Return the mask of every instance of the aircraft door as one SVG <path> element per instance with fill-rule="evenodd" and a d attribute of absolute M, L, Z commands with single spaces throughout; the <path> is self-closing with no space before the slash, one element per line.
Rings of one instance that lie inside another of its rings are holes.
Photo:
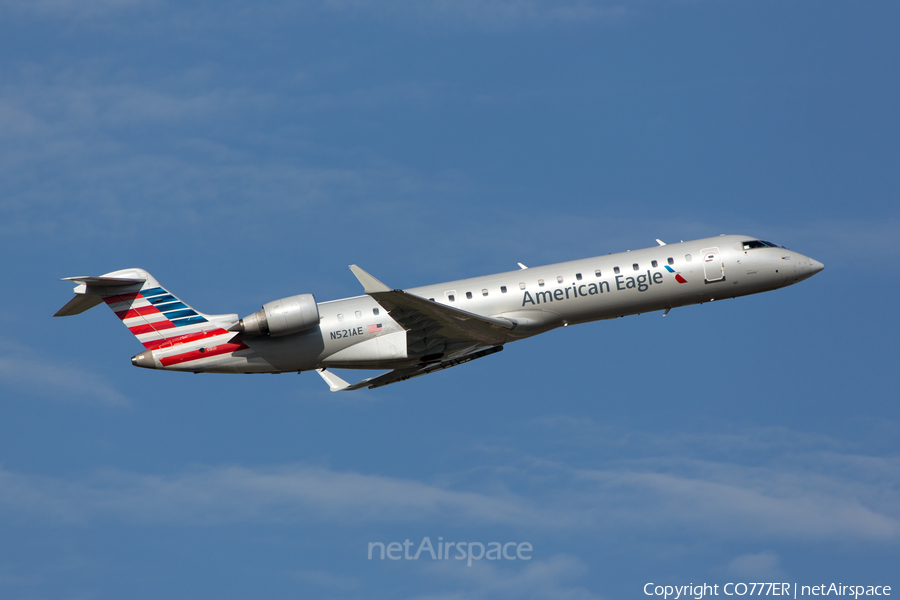
<path fill-rule="evenodd" d="M 702 250 L 704 273 L 706 282 L 714 282 L 724 280 L 725 276 L 724 271 L 724 265 L 718 248 L 708 248 Z"/>

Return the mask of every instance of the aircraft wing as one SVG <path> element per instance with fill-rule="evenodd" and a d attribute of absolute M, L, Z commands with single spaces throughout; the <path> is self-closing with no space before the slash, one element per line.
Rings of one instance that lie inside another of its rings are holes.
<path fill-rule="evenodd" d="M 462 364 L 503 350 L 503 346 L 496 346 L 447 360 L 423 364 L 412 367 L 396 369 L 378 376 L 365 379 L 354 384 L 350 384 L 333 373 L 323 368 L 316 370 L 328 384 L 332 392 L 339 391 L 351 391 L 366 387 L 371 389 L 410 379 Z"/>
<path fill-rule="evenodd" d="M 365 292 L 379 303 L 389 314 L 396 321 L 408 330 L 407 339 L 410 351 L 417 352 L 431 349 L 442 344 L 457 342 L 473 342 L 483 346 L 496 346 L 506 343 L 508 332 L 515 327 L 514 323 L 505 319 L 482 316 L 442 304 L 399 290 L 393 290 L 356 265 L 350 265 L 351 270 L 363 286 Z"/>

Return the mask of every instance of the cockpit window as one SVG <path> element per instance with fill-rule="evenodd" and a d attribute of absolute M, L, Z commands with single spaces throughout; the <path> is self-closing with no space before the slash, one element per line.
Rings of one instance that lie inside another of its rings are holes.
<path fill-rule="evenodd" d="M 744 250 L 759 248 L 764 248 L 768 247 L 777 248 L 783 248 L 783 247 L 773 243 L 764 241 L 756 240 L 751 240 L 742 242 L 742 246 Z"/>

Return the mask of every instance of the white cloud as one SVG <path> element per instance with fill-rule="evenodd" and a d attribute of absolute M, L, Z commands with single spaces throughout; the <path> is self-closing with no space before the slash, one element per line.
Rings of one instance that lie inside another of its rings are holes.
<path fill-rule="evenodd" d="M 470 522 L 518 524 L 533 522 L 539 515 L 521 498 L 493 496 L 445 489 L 419 482 L 375 475 L 337 472 L 318 467 L 297 465 L 268 469 L 250 469 L 242 467 L 205 468 L 174 476 L 139 475 L 115 470 L 103 471 L 87 480 L 75 481 L 25 475 L 1 470 L 0 503 L 5 509 L 58 520 L 77 522 L 110 517 L 150 523 L 162 522 L 212 524 L 251 521 L 255 522 L 310 523 L 316 518 L 339 522 L 421 521 L 437 518 Z"/>
<path fill-rule="evenodd" d="M 528 599 L 594 600 L 600 597 L 584 587 L 572 583 L 588 573 L 588 569 L 581 559 L 567 555 L 557 555 L 544 559 L 533 559 L 527 562 L 495 564 L 483 561 L 473 563 L 471 567 L 461 568 L 452 561 L 441 561 L 426 565 L 430 578 L 451 582 L 456 589 L 442 593 L 413 596 L 414 600 L 448 600 L 457 598 L 470 600 L 503 598 Z"/>
<path fill-rule="evenodd" d="M 9 390 L 4 394 L 8 400 L 15 400 L 17 390 L 27 397 L 38 396 L 64 401 L 84 402 L 110 406 L 131 406 L 131 400 L 124 394 L 118 391 L 107 379 L 82 367 L 59 362 L 37 354 L 27 347 L 4 343 L 0 348 L 0 382 Z"/>
<path fill-rule="evenodd" d="M 717 474 L 710 474 L 708 479 L 663 473 L 618 471 L 584 471 L 583 476 L 597 482 L 596 490 L 606 496 L 615 491 L 619 500 L 627 500 L 629 505 L 618 505 L 616 512 L 622 520 L 674 533 L 687 527 L 726 539 L 776 538 L 897 540 L 900 536 L 900 522 L 895 510 L 890 509 L 878 496 L 888 492 L 895 503 L 899 498 L 880 486 L 867 486 L 833 477 L 823 484 L 822 477 L 809 474 L 750 469 L 725 464 L 717 466 Z"/>
<path fill-rule="evenodd" d="M 24 68 L 6 79 L 16 81 L 0 87 L 0 133 L 11 142 L 0 147 L 0 177 L 4 182 L 4 197 L 0 209 L 0 233 L 31 237 L 35 234 L 79 237 L 148 235 L 148 228 L 191 228 L 198 225 L 233 228 L 239 222 L 244 236 L 270 230 L 273 225 L 329 210 L 366 221 L 367 203 L 378 200 L 378 214 L 394 213 L 395 221 L 421 212 L 421 198 L 436 199 L 465 184 L 451 173 L 423 174 L 357 149 L 312 148 L 301 140 L 279 138 L 287 133 L 269 132 L 276 144 L 290 144 L 291 156 L 259 156 L 245 149 L 247 141 L 222 140 L 218 125 L 283 109 L 287 101 L 293 110 L 319 110 L 426 101 L 434 92 L 433 86 L 412 84 L 326 94 L 314 92 L 280 100 L 238 89 L 196 87 L 189 81 L 157 81 L 151 84 L 107 83 L 112 76 L 103 66 L 82 65 L 76 72 L 57 72 L 39 67 Z M 147 128 L 164 129 L 169 133 L 147 148 L 139 142 Z M 241 136 L 260 134 L 239 128 Z"/>
<path fill-rule="evenodd" d="M 593 469 L 538 459 L 467 471 L 467 477 L 442 476 L 442 484 L 370 474 L 339 472 L 316 466 L 296 465 L 254 469 L 237 466 L 205 467 L 174 475 L 150 475 L 108 470 L 78 481 L 39 477 L 4 471 L 1 503 L 4 510 L 52 520 L 85 521 L 113 518 L 142 523 L 207 524 L 249 522 L 307 525 L 323 520 L 336 523 L 432 522 L 478 524 L 570 536 L 591 532 L 608 535 L 698 536 L 722 540 L 780 539 L 897 541 L 900 537 L 900 467 L 897 459 L 866 457 L 867 469 L 862 475 L 846 466 L 861 458 L 829 451 L 818 453 L 808 463 L 783 461 L 765 467 L 740 465 L 734 462 L 675 457 L 621 459 Z"/>
<path fill-rule="evenodd" d="M 731 560 L 725 569 L 727 575 L 746 581 L 785 581 L 785 575 L 780 566 L 779 556 L 773 552 L 768 551 L 752 554 L 745 554 L 738 556 Z"/>

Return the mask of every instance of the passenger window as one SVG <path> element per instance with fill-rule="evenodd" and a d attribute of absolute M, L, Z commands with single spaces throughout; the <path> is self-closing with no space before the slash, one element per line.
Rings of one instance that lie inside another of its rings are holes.
<path fill-rule="evenodd" d="M 670 265 L 674 265 L 674 259 L 671 257 L 670 256 L 667 260 L 667 263 Z"/>
<path fill-rule="evenodd" d="M 379 308 L 374 308 L 373 310 L 373 314 L 377 316 L 380 312 Z M 433 297 L 431 300 L 433 301 Z"/>
<path fill-rule="evenodd" d="M 521 290 L 525 290 L 526 288 L 526 284 L 524 282 L 520 282 L 519 286 Z"/>
<path fill-rule="evenodd" d="M 617 265 L 615 268 L 614 266 L 614 272 L 615 274 L 619 274 L 620 273 L 620 269 Z"/>
<path fill-rule="evenodd" d="M 544 281 L 543 279 L 539 279 L 538 281 L 538 285 L 541 287 L 545 286 L 544 285 Z"/>
<path fill-rule="evenodd" d="M 658 262 L 656 260 L 652 260 L 654 261 L 651 261 L 651 266 L 654 268 L 658 267 Z"/>
<path fill-rule="evenodd" d="M 342 322 L 344 319 L 343 314 L 338 313 L 337 318 L 339 319 L 337 320 Z"/>
<path fill-rule="evenodd" d="M 633 265 L 633 269 L 634 271 L 638 271 L 640 268 L 638 263 L 634 263 Z"/>
<path fill-rule="evenodd" d="M 482 291 L 482 295 L 484 296 L 488 296 L 488 291 L 487 289 L 483 289 Z"/>
<path fill-rule="evenodd" d="M 580 273 L 576 273 L 576 280 L 581 281 L 582 279 L 582 274 Z"/>
<path fill-rule="evenodd" d="M 507 293 L 507 287 L 505 286 L 501 286 L 500 291 L 501 289 L 501 293 Z"/>
<path fill-rule="evenodd" d="M 686 262 L 691 262 L 692 260 L 692 258 L 690 254 L 686 254 L 685 257 Z"/>
<path fill-rule="evenodd" d="M 599 278 L 600 276 L 601 278 L 601 270 L 597 269 L 596 271 L 595 269 L 595 276 Z"/>
<path fill-rule="evenodd" d="M 562 276 L 558 276 L 557 279 L 558 283 L 562 284 L 563 282 L 563 278 Z"/>
<path fill-rule="evenodd" d="M 448 297 L 448 299 L 450 302 L 454 302 L 455 300 L 455 295 L 453 294 L 449 294 Z"/>
<path fill-rule="evenodd" d="M 355 313 L 356 318 L 361 318 L 361 311 L 357 310 Z"/>
<path fill-rule="evenodd" d="M 466 298 L 468 299 L 472 299 L 472 293 L 470 292 L 466 292 Z"/>

